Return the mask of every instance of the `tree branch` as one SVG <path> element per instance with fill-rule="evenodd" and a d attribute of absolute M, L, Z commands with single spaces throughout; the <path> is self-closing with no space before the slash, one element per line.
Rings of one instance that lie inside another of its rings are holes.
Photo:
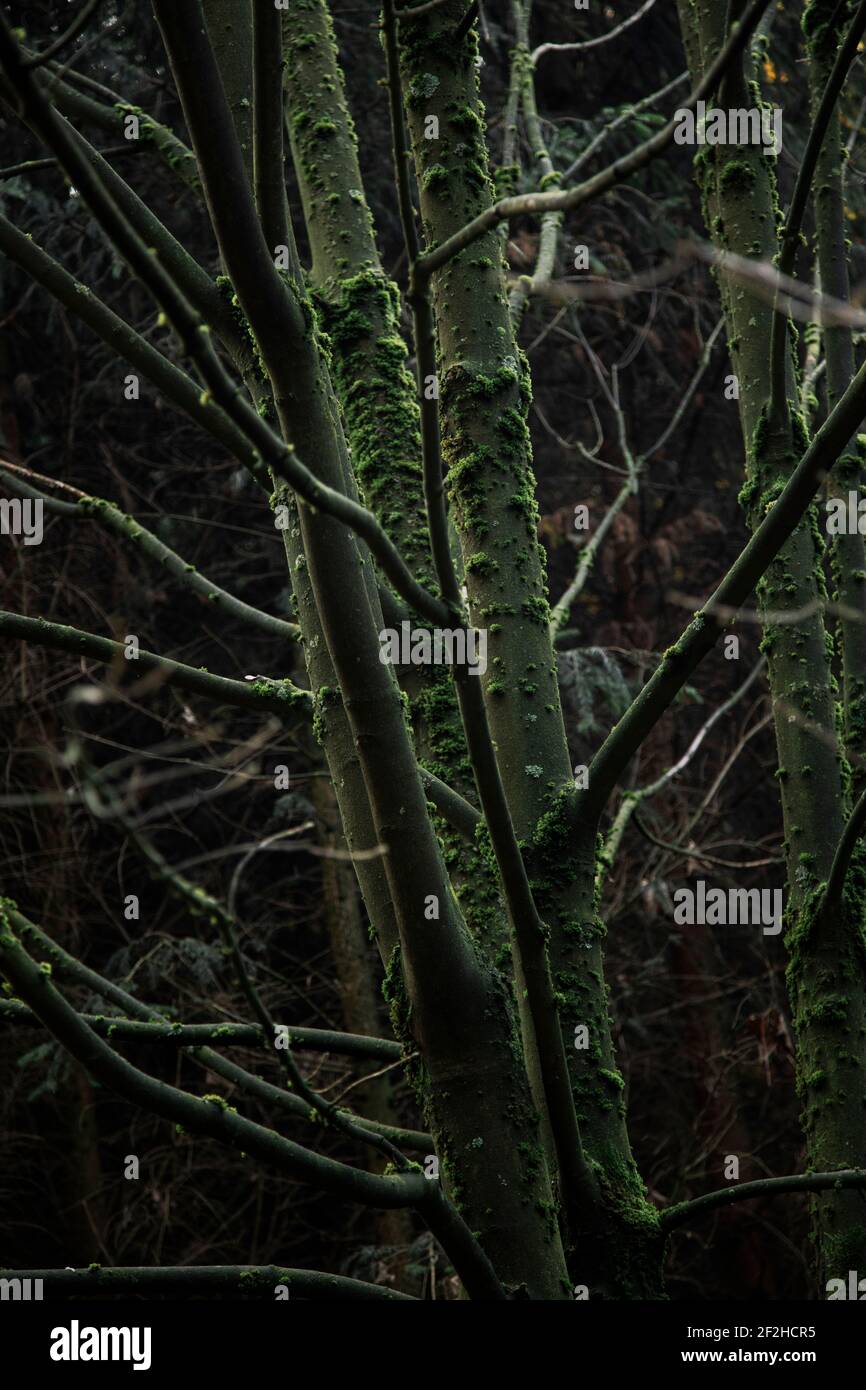
<path fill-rule="evenodd" d="M 13 927 L 21 938 L 30 938 L 53 967 L 107 1000 L 139 1022 L 157 1024 L 163 1031 L 160 1040 L 170 1044 L 178 1029 L 187 1030 L 210 1029 L 213 1025 L 181 1025 L 139 1000 L 68 953 L 34 923 L 10 906 L 8 910 Z M 212 1048 L 194 1040 L 188 1047 L 188 1055 L 203 1068 L 223 1076 L 242 1090 L 310 1122 L 310 1107 L 290 1092 L 275 1086 L 225 1058 Z M 321 1030 L 299 1029 L 289 1026 L 289 1038 L 314 1052 L 319 1040 L 324 1050 L 395 1063 L 402 1057 L 402 1047 L 394 1041 Z M 357 1117 L 366 1126 L 404 1146 L 428 1154 L 435 1148 L 430 1135 Z M 237 1043 L 260 1045 L 262 1032 L 253 1025 L 225 1023 L 215 1026 L 214 1040 L 219 1041 L 225 1028 L 224 1045 Z M 30 1021 L 18 1012 L 28 1007 L 18 1001 L 7 1001 L 15 1007 L 10 1021 Z"/>
<path fill-rule="evenodd" d="M 189 188 L 200 193 L 200 182 L 195 156 L 186 144 L 165 124 L 156 120 L 140 107 L 74 71 L 63 69 L 66 80 L 62 80 L 51 64 L 48 88 L 53 102 L 63 114 L 77 121 L 87 121 L 109 135 L 124 133 L 126 116 L 135 115 L 139 122 L 139 145 L 152 145 L 167 168 Z M 75 82 L 86 85 L 99 93 L 100 100 L 76 88 Z"/>
<path fill-rule="evenodd" d="M 300 631 L 298 625 L 271 615 L 239 599 L 205 577 L 133 517 L 123 512 L 111 501 L 95 497 L 65 485 L 66 489 L 77 497 L 76 503 L 59 502 L 64 514 L 79 519 L 92 519 L 130 541 L 186 588 L 213 605 L 216 610 L 225 612 L 275 637 L 296 642 Z M 51 509 L 58 505 L 58 500 L 29 485 L 19 473 L 19 466 L 0 458 L 0 474 L 14 490 L 26 496 L 43 500 Z M 21 468 L 20 473 L 59 485 L 55 479 L 41 477 L 30 470 Z"/>
<path fill-rule="evenodd" d="M 135 663 L 135 670 L 158 673 L 165 681 L 177 684 L 180 688 L 229 705 L 256 710 L 270 710 L 284 715 L 289 708 L 311 709 L 312 694 L 293 685 L 288 679 L 262 679 L 248 683 L 217 675 L 179 663 L 169 658 L 141 649 Z M 64 651 L 72 655 L 89 657 L 108 664 L 126 662 L 124 644 L 64 625 L 0 610 L 0 637 L 18 638 L 37 646 Z"/>
<path fill-rule="evenodd" d="M 107 1267 L 93 1266 L 83 1270 L 56 1269 L 0 1269 L 1 1280 L 42 1280 L 46 1297 L 53 1300 L 67 1298 L 79 1300 L 97 1296 L 173 1298 L 229 1297 L 272 1297 L 275 1285 L 287 1285 L 290 1297 L 320 1301 L 419 1301 L 411 1296 L 383 1286 L 324 1272 L 275 1266 L 230 1266 Z"/>
<path fill-rule="evenodd" d="M 866 825 L 866 789 L 858 799 L 848 819 L 834 856 L 821 904 L 822 908 L 833 908 L 841 902 L 846 877 L 854 851 Z"/>
<path fill-rule="evenodd" d="M 252 1121 L 240 1117 L 219 1097 L 199 1098 L 141 1072 L 101 1041 L 51 983 L 48 973 L 37 966 L 15 938 L 5 903 L 0 914 L 0 967 L 12 985 L 63 1046 L 101 1082 L 132 1103 L 196 1133 L 210 1137 L 271 1164 L 299 1180 L 312 1183 L 334 1194 L 370 1206 L 392 1209 L 414 1206 L 422 1215 L 452 1260 L 471 1297 L 502 1300 L 506 1296 L 489 1262 L 458 1212 L 449 1204 L 436 1180 L 428 1180 L 419 1172 L 381 1176 L 353 1168 L 306 1149 Z"/>
<path fill-rule="evenodd" d="M 865 363 L 808 447 L 783 490 L 710 598 L 706 601 L 675 645 L 669 648 L 656 670 L 597 752 L 590 765 L 588 791 L 578 794 L 575 806 L 600 813 L 622 770 L 720 635 L 729 620 L 723 612 L 739 608 L 802 519 L 818 488 L 866 412 L 866 367 Z"/>
<path fill-rule="evenodd" d="M 183 350 L 194 360 L 211 394 L 252 441 L 266 465 L 288 482 L 305 502 L 345 523 L 365 540 L 395 588 L 414 608 L 440 625 L 447 625 L 451 611 L 417 582 L 374 515 L 355 501 L 318 480 L 297 456 L 293 447 L 278 437 L 242 395 L 242 388 L 230 378 L 215 352 L 207 325 L 186 299 L 160 257 L 152 255 L 103 182 L 102 170 L 83 153 L 81 145 L 62 117 L 51 108 L 34 75 L 23 70 L 20 51 L 5 15 L 0 14 L 0 62 L 33 128 L 53 150 L 116 247 L 162 307 L 177 334 Z M 258 295 L 262 283 L 275 285 L 274 301 L 257 326 L 270 352 L 282 353 L 286 328 L 299 312 L 269 257 L 258 222 L 254 217 L 251 224 L 238 222 L 231 234 L 238 239 L 239 255 L 232 259 L 241 267 L 248 292 Z M 160 0 L 154 0 L 158 15 L 163 12 Z M 238 284 L 239 296 L 243 299 L 243 284 Z"/>
<path fill-rule="evenodd" d="M 614 132 L 636 116 L 665 98 L 679 86 L 688 80 L 689 72 L 685 70 L 669 83 L 624 109 L 612 120 L 605 123 L 581 153 L 562 173 L 562 181 L 572 178 L 589 160 Z"/>
<path fill-rule="evenodd" d="M 190 905 L 195 916 L 206 915 L 210 923 L 217 926 L 225 954 L 232 960 L 238 982 L 254 1017 L 258 1019 L 261 1032 L 261 1045 L 270 1051 L 273 1047 L 289 1088 L 293 1088 L 301 1100 L 327 1124 L 355 1140 L 381 1151 L 396 1171 L 405 1172 L 410 1166 L 404 1155 L 381 1133 L 368 1130 L 359 1122 L 310 1087 L 293 1056 L 288 1036 L 285 1048 L 274 1047 L 277 1029 L 249 970 L 241 948 L 234 913 L 218 899 L 188 879 L 166 860 L 149 838 L 136 827 L 116 804 L 112 804 L 107 812 L 99 809 L 99 816 L 113 816 L 154 869 L 158 878 L 167 883 L 170 889 Z M 93 774 L 85 759 L 80 757 L 85 777 L 93 786 Z"/>
<path fill-rule="evenodd" d="M 606 837 L 603 851 L 599 857 L 597 883 L 600 889 L 612 866 L 629 821 L 643 802 L 656 795 L 688 765 L 696 754 L 713 726 L 738 702 L 751 686 L 766 664 L 765 658 L 761 657 L 744 682 L 711 714 L 698 731 L 681 757 L 649 785 L 626 792 Z M 695 848 L 684 851 L 703 857 Z M 662 844 L 663 848 L 676 848 Z"/>
<path fill-rule="evenodd" d="M 793 272 L 803 219 L 813 181 L 816 166 L 838 98 L 866 27 L 866 0 L 861 0 L 844 41 L 839 50 L 812 124 L 805 149 L 799 164 L 797 178 L 789 209 L 780 238 L 778 270 L 780 276 L 790 276 Z M 770 355 L 770 400 L 768 416 L 772 426 L 783 425 L 788 409 L 787 400 L 785 354 L 789 338 L 787 321 L 777 302 L 771 328 Z"/>
<path fill-rule="evenodd" d="M 555 168 L 546 143 L 542 124 L 538 111 L 533 63 L 537 54 L 529 55 L 529 25 L 532 0 L 513 0 L 517 37 L 517 47 L 514 60 L 517 66 L 521 100 L 528 142 L 537 166 L 537 176 L 540 187 L 561 186 L 562 176 Z M 534 272 L 520 275 L 509 296 L 509 307 L 516 332 L 530 297 L 544 289 L 550 281 L 555 265 L 560 231 L 564 218 L 562 211 L 554 210 L 545 213 L 542 217 Z"/>
<path fill-rule="evenodd" d="M 46 90 L 34 74 L 24 73 L 23 78 L 28 95 L 36 100 L 41 116 L 47 116 L 50 126 L 68 153 L 65 157 L 32 110 L 20 110 L 16 98 L 17 88 L 5 60 L 1 58 L 6 78 L 0 85 L 0 92 L 36 135 L 54 149 L 61 167 L 100 221 L 99 214 L 86 197 L 85 188 L 96 180 L 110 198 L 112 211 L 120 215 L 153 260 L 152 247 L 157 253 L 164 274 L 171 277 L 205 322 L 211 325 L 236 359 L 252 355 L 252 347 L 234 315 L 231 306 L 208 273 L 108 162 L 62 114 L 50 105 Z M 73 149 L 77 158 L 71 168 L 69 160 Z M 142 282 L 152 289 L 146 277 L 142 275 Z M 48 91 L 51 86 L 50 79 L 46 79 Z M 122 245 L 117 248 L 125 255 Z"/>
<path fill-rule="evenodd" d="M 0 214 L 0 250 L 18 264 L 106 343 L 157 386 L 167 400 L 204 429 L 239 460 L 263 490 L 270 494 L 272 483 L 259 454 L 244 431 L 220 408 L 210 401 L 197 383 L 149 343 L 90 290 L 73 277 L 35 242 Z M 396 627 L 410 614 L 393 600 L 390 591 L 381 585 L 380 592 L 389 625 Z M 53 500 L 50 509 L 69 515 L 63 504 Z"/>
<path fill-rule="evenodd" d="M 422 765 L 419 770 L 426 795 L 446 821 L 467 840 L 474 841 L 476 828 L 484 821 L 481 813 L 459 793 Z"/>
<path fill-rule="evenodd" d="M 223 410 L 204 399 L 200 384 L 173 363 L 121 318 L 87 287 L 71 275 L 33 240 L 0 213 L 0 249 L 105 343 L 152 382 L 168 401 L 199 425 L 236 457 L 270 493 L 270 484 L 261 482 L 263 471 L 255 449 L 247 436 Z"/>
<path fill-rule="evenodd" d="M 252 5 L 253 42 L 253 181 L 255 202 L 266 243 L 273 254 L 277 246 L 290 244 L 292 240 L 288 232 L 288 207 L 285 187 L 283 129 L 283 77 L 282 16 L 273 5 Z"/>
<path fill-rule="evenodd" d="M 338 1196 L 387 1209 L 426 1204 L 429 1200 L 428 1183 L 420 1172 L 381 1177 L 319 1155 L 234 1112 L 221 1098 L 199 1098 L 144 1073 L 106 1045 L 51 983 L 49 973 L 37 966 L 16 939 L 4 904 L 0 912 L 0 967 L 14 989 L 64 1047 L 102 1083 L 131 1103 L 197 1134 L 205 1135 L 271 1164 L 299 1180 L 310 1182 Z"/>
<path fill-rule="evenodd" d="M 99 1037 L 124 1041 L 141 1041 L 183 1048 L 207 1044 L 260 1047 L 264 1043 L 273 1048 L 273 1031 L 269 1036 L 261 1025 L 229 1022 L 184 1024 L 167 1019 L 133 1019 L 87 1013 L 80 1015 Z M 399 1042 L 360 1035 L 287 1025 L 289 1040 L 305 1051 L 330 1053 L 389 1062 L 401 1061 L 402 1049 Z M 28 1005 L 15 1000 L 0 1000 L 0 1017 L 14 1023 L 37 1024 L 40 1020 Z M 110 982 L 100 980 L 92 987 L 101 989 Z"/>
<path fill-rule="evenodd" d="M 417 267 L 418 275 L 429 276 L 498 223 L 513 216 L 573 209 L 604 193 L 651 162 L 672 143 L 678 123 L 673 118 L 656 134 L 607 168 L 575 188 L 547 193 L 540 191 L 503 199 L 489 207 L 434 249 L 420 258 Z M 734 29 L 727 43 L 680 109 L 689 110 L 714 90 L 720 78 L 743 49 L 769 0 L 751 0 L 742 20 Z"/>
<path fill-rule="evenodd" d="M 660 1213 L 660 1225 L 665 1233 L 691 1222 L 693 1217 L 701 1216 L 716 1209 L 758 1197 L 797 1192 L 817 1192 L 866 1187 L 866 1170 L 850 1169 L 831 1172 L 761 1179 L 717 1190 L 666 1209 Z"/>
<path fill-rule="evenodd" d="M 657 0 L 645 0 L 641 8 L 613 28 L 591 39 L 577 42 L 547 43 L 538 46 L 531 54 L 531 60 L 533 64 L 537 63 L 540 57 L 549 52 L 562 52 L 585 51 L 595 48 L 619 37 L 642 18 L 655 4 Z"/>
<path fill-rule="evenodd" d="M 49 47 L 42 52 L 28 58 L 25 66 L 31 70 L 43 65 L 58 54 L 82 32 L 89 20 L 103 0 L 85 0 L 81 7 L 68 26 Z"/>

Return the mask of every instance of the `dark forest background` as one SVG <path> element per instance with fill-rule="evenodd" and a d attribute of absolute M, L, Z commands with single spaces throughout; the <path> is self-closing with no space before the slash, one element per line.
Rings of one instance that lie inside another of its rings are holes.
<path fill-rule="evenodd" d="M 609 981 L 636 1156 L 656 1201 L 673 1202 L 723 1184 L 725 1155 L 739 1155 L 741 1180 L 803 1169 L 780 939 L 730 927 L 685 933 L 672 925 L 671 894 L 688 878 L 747 887 L 784 884 L 775 749 L 765 685 L 760 681 L 717 723 L 688 768 L 633 820 L 606 889 Z M 106 1094 L 38 1031 L 11 1024 L 0 1029 L 0 1266 L 275 1262 L 404 1281 L 447 1298 L 453 1286 L 419 1226 L 347 1207 L 208 1143 L 195 1143 Z M 335 960 L 328 916 L 353 906 L 346 865 L 317 852 L 331 844 L 322 762 L 307 726 L 272 728 L 239 711 L 215 721 L 175 691 L 137 700 L 134 689 L 82 716 L 87 759 L 171 863 L 237 907 L 246 951 L 271 1014 L 288 1024 L 358 1028 L 357 971 L 378 981 L 379 960 L 360 932 L 364 960 Z M 233 461 L 166 406 L 144 380 L 138 401 L 123 395 L 128 368 L 14 266 L 0 259 L 0 456 L 119 503 L 224 588 L 271 612 L 292 616 L 283 548 L 258 495 Z M 186 1022 L 247 1017 L 214 931 L 157 881 L 121 829 L 65 795 L 71 732 L 63 698 L 83 675 L 70 657 L 7 641 L 0 670 L 0 844 L 6 892 L 64 945 L 150 1002 L 178 1001 Z M 721 334 L 694 398 L 617 520 L 571 617 L 560 661 L 576 764 L 587 762 L 601 735 L 748 536 L 737 498 L 744 462 L 735 402 L 724 398 L 728 359 Z M 631 450 L 644 452 L 665 431 L 721 312 L 711 273 L 696 261 L 656 288 L 614 302 L 561 303 L 553 292 L 532 302 L 521 329 L 535 384 L 532 427 L 552 600 L 571 580 L 581 539 L 572 522 L 580 502 L 597 522 L 621 485 L 624 452 L 600 377 L 616 366 Z M 278 642 L 211 610 L 94 522 L 49 516 L 40 547 L 0 537 L 1 607 L 116 636 L 228 675 L 281 674 Z M 603 127 L 686 69 L 673 3 L 663 0 L 641 23 L 587 58 L 548 54 L 536 74 L 539 104 L 554 166 L 566 169 Z M 808 1292 L 806 1199 L 790 1196 L 728 1209 L 672 1241 L 669 1287 L 672 1298 L 737 1299 L 803 1297 Z M 703 235 L 689 149 L 676 148 L 602 201 L 569 216 L 561 247 L 589 246 L 593 274 L 626 280 L 665 262 L 686 231 Z M 55 168 L 0 177 L 0 209 L 150 339 L 170 351 L 145 292 L 136 286 Z M 404 279 L 376 5 L 337 0 L 332 8 L 384 267 Z M 150 6 L 106 0 L 99 40 L 81 45 L 73 68 L 183 131 Z M 643 751 L 629 781 L 642 786 L 669 767 L 759 660 L 759 632 L 751 628 L 734 663 L 717 651 Z M 180 240 L 216 274 L 216 253 L 198 201 L 139 142 L 124 148 L 88 131 Z M 796 16 L 776 5 L 769 57 L 756 63 L 764 97 L 785 107 L 781 192 L 787 198 L 804 136 L 804 75 Z M 505 5 L 484 0 L 480 28 L 490 151 L 500 161 L 511 36 Z M 609 27 L 626 12 L 620 3 L 578 13 L 559 0 L 535 0 L 533 43 L 583 38 Z M 623 118 L 602 147 L 605 161 L 648 135 L 659 111 L 673 111 L 681 85 L 659 106 Z M 847 192 L 856 284 L 864 278 L 861 142 L 850 159 Z M 301 1053 L 306 1074 L 333 1099 L 361 1078 L 343 1058 Z M 7 8 L 35 44 L 46 40 L 66 22 L 58 3 L 31 0 Z M 13 118 L 0 118 L 0 165 L 6 168 L 42 153 Z M 129 1045 L 129 1056 L 173 1081 L 192 1065 L 174 1053 Z M 538 232 L 531 220 L 513 227 L 507 258 L 518 276 Z M 861 60 L 847 89 L 845 121 L 853 132 L 866 86 Z M 393 1104 L 408 1125 L 419 1121 L 395 1071 Z M 125 1157 L 140 1156 L 140 1180 L 123 1178 Z M 290 168 L 286 169 L 297 235 L 305 249 Z M 322 1134 L 322 1149 L 344 1155 L 346 1140 Z M 123 917 L 128 894 L 140 898 L 140 920 Z M 290 767 L 290 789 L 275 788 L 274 767 Z M 292 829 L 295 833 L 253 854 L 261 840 Z M 78 1002 L 99 1013 L 100 1000 L 78 991 Z M 563 258 L 556 281 L 575 277 Z"/>

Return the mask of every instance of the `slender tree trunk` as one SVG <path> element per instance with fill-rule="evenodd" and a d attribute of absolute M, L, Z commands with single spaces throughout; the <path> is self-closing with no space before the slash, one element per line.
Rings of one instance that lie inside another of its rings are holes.
<path fill-rule="evenodd" d="M 866 1135 L 862 1090 L 866 1045 L 861 1029 L 866 993 L 860 906 L 849 902 L 835 911 L 815 912 L 820 886 L 826 881 L 843 825 L 843 777 L 834 737 L 832 641 L 824 625 L 823 539 L 814 505 L 770 566 L 758 589 L 775 722 L 787 864 L 788 980 L 799 1061 L 799 1080 L 809 1167 L 840 1168 L 861 1161 Z M 753 530 L 784 485 L 808 441 L 792 382 L 793 367 L 789 357 L 787 407 L 779 418 L 770 418 L 772 306 L 721 271 L 720 282 L 747 456 L 747 476 L 742 498 Z M 767 153 L 758 146 L 705 146 L 695 160 L 707 225 L 718 248 L 771 261 L 778 251 L 775 176 Z M 842 1191 L 815 1199 L 821 1266 L 828 1278 L 866 1261 L 866 1234 L 860 1198 Z M 707 3 L 678 2 L 691 62 L 706 65 L 724 42 L 725 11 Z M 746 82 L 743 63 L 730 72 L 716 101 L 725 108 L 749 108 L 760 100 L 757 89 Z"/>
<path fill-rule="evenodd" d="M 253 54 L 252 7 L 256 0 L 202 0 L 209 37 L 217 61 L 248 178 L 252 181 L 253 162 L 252 95 L 252 60 Z"/>
<path fill-rule="evenodd" d="M 393 1013 L 402 1037 L 414 1040 L 422 1058 L 415 1075 L 435 1139 L 446 1188 L 462 1207 L 502 1277 L 510 1285 L 526 1284 L 534 1297 L 563 1297 L 564 1264 L 545 1166 L 538 1153 L 537 1124 L 514 1031 L 511 1004 L 498 974 L 482 959 L 469 936 L 450 887 L 432 826 L 396 680 L 379 658 L 378 623 L 369 588 L 370 559 L 340 521 L 300 506 L 298 529 L 303 558 L 363 778 L 378 843 L 385 847 L 384 863 L 400 944 L 387 961 Z M 322 482 L 340 491 L 346 484 L 346 454 L 339 417 L 303 287 L 292 284 L 284 311 L 264 300 L 268 253 L 249 207 L 243 207 L 242 169 L 227 110 L 219 99 L 199 18 L 192 7 L 179 11 L 158 0 L 155 7 L 171 59 L 222 256 L 253 329 L 274 389 L 274 401 L 283 436 L 294 444 Z M 424 904 L 432 896 L 440 912 L 435 924 L 424 919 Z M 453 1006 L 446 1019 L 440 1007 L 446 989 Z"/>
<path fill-rule="evenodd" d="M 595 823 L 578 844 L 573 839 L 573 784 L 551 640 L 543 552 L 537 541 L 537 504 L 527 421 L 530 393 L 527 364 L 516 344 L 505 291 L 500 236 L 494 228 L 434 275 L 432 288 L 438 338 L 438 378 L 447 491 L 461 546 L 472 621 L 489 632 L 488 670 L 484 679 L 488 717 L 517 836 L 524 842 L 538 909 L 550 929 L 549 948 L 581 1134 L 598 1183 L 596 1204 L 585 1212 L 585 1228 L 576 1232 L 571 1271 L 575 1281 L 612 1296 L 659 1296 L 661 1285 L 658 1221 L 632 1159 L 625 1126 L 622 1079 L 614 1059 L 601 945 L 604 932 L 595 908 Z M 427 245 L 440 243 L 493 201 L 476 65 L 477 41 L 474 29 L 465 30 L 463 0 L 448 0 L 424 16 L 399 24 L 401 78 Z M 542 1089 L 537 1067 L 532 1067 L 533 1024 L 525 1008 L 521 1016 L 536 1097 Z M 575 1026 L 588 1027 L 590 1047 L 575 1048 Z M 523 1005 L 526 991 L 516 969 L 517 996 Z"/>
<path fill-rule="evenodd" d="M 420 421 L 417 384 L 406 367 L 406 350 L 401 332 L 398 288 L 382 271 L 360 167 L 354 126 L 346 101 L 333 27 L 324 0 L 312 0 L 303 7 L 292 7 L 284 14 L 283 29 L 287 58 L 286 93 L 287 124 L 312 255 L 311 278 L 314 299 L 331 346 L 334 386 L 341 408 L 358 488 L 420 581 L 431 587 L 433 574 L 422 481 Z M 410 666 L 399 670 L 400 684 L 409 697 L 419 757 L 423 764 L 470 800 L 475 793 L 450 672 L 442 666 L 426 670 Z M 441 817 L 436 828 L 445 848 L 450 876 L 469 927 L 495 951 L 508 940 L 504 910 L 488 856 L 466 844 Z"/>
<path fill-rule="evenodd" d="M 320 844 L 335 855 L 321 860 L 324 917 L 342 1005 L 343 1025 L 348 1032 L 377 1037 L 381 1035 L 379 999 L 371 956 L 371 947 L 359 908 L 356 877 L 350 861 L 339 856 L 346 848 L 340 825 L 338 809 L 330 782 L 319 776 L 311 780 L 312 798 L 319 820 Z M 374 1076 L 353 1092 L 353 1108 L 368 1118 L 393 1126 L 400 1124 L 393 1098 L 392 1073 Z M 397 1210 L 375 1213 L 380 1243 L 405 1250 L 412 1241 L 412 1221 L 408 1211 Z M 367 1161 L 372 1172 L 383 1172 L 386 1164 L 385 1155 L 371 1150 Z M 382 1071 L 381 1063 L 358 1061 L 358 1070 L 361 1076 Z M 398 1275 L 404 1261 L 398 1258 L 395 1266 Z"/>
<path fill-rule="evenodd" d="M 866 548 L 863 537 L 857 529 L 851 534 L 843 533 L 833 538 L 831 553 L 835 599 L 842 610 L 837 627 L 843 678 L 843 736 L 850 767 L 852 793 L 857 796 L 866 784 L 866 642 L 863 637 L 866 620 Z M 821 292 L 847 304 L 850 299 L 844 204 L 841 132 L 837 107 L 817 161 L 815 174 L 816 248 Z M 809 58 L 811 108 L 814 119 L 828 82 L 839 45 L 839 31 L 831 25 L 837 7 L 829 0 L 812 0 L 804 12 Z M 826 324 L 823 331 L 828 409 L 832 409 L 855 375 L 855 362 L 852 329 L 845 324 Z M 863 474 L 863 447 L 855 435 L 836 463 L 828 488 L 829 495 L 847 500 L 850 491 L 859 492 Z"/>

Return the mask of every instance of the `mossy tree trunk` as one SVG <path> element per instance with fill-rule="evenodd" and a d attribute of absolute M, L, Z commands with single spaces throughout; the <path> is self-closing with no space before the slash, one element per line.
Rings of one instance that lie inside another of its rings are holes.
<path fill-rule="evenodd" d="M 825 586 L 823 514 L 815 503 L 773 561 L 757 588 L 774 713 L 787 868 L 787 974 L 799 1058 L 798 1079 L 810 1167 L 834 1168 L 858 1162 L 866 1144 L 864 1096 L 866 972 L 862 932 L 863 906 L 849 893 L 832 911 L 816 912 L 821 886 L 827 880 L 844 824 L 844 766 L 837 748 L 833 640 L 824 623 Z M 808 440 L 796 390 L 794 355 L 785 348 L 786 399 L 772 401 L 773 304 L 721 269 L 719 279 L 746 451 L 746 482 L 741 496 L 751 528 L 756 528 L 787 481 Z M 718 249 L 771 262 L 779 251 L 779 219 L 775 173 L 769 151 L 755 145 L 703 146 L 695 160 L 707 227 Z M 815 1199 L 820 1263 L 828 1278 L 866 1261 L 866 1228 L 858 1195 L 840 1192 Z M 725 38 L 725 9 L 703 0 L 678 0 L 692 71 L 697 76 L 720 50 Z M 717 99 L 722 109 L 753 108 L 762 104 L 757 85 L 747 79 L 745 59 L 730 70 Z M 823 222 L 824 264 L 833 269 L 829 210 Z M 838 159 L 824 155 L 823 178 L 838 179 Z M 834 363 L 833 388 L 841 389 L 840 363 Z M 838 343 L 828 349 L 828 362 L 841 351 Z M 841 34 L 831 42 L 834 56 Z"/>
<path fill-rule="evenodd" d="M 380 611 L 368 551 L 336 518 L 300 506 L 292 532 L 297 550 L 294 562 L 315 607 L 317 631 L 305 630 L 307 603 L 298 603 L 304 638 L 320 637 L 331 661 L 382 857 L 398 942 L 388 953 L 389 983 L 396 1026 L 424 1060 L 416 1070 L 419 1096 L 434 1136 L 445 1183 L 503 1279 L 514 1287 L 524 1283 L 534 1297 L 564 1297 L 564 1266 L 546 1169 L 538 1154 L 537 1126 L 512 1017 L 511 1001 L 500 976 L 476 950 L 453 896 L 431 820 L 394 672 L 379 660 Z M 223 260 L 253 332 L 272 387 L 279 426 L 321 481 L 338 491 L 349 488 L 350 468 L 343 429 L 311 306 L 301 283 L 286 280 L 283 302 L 266 298 L 274 269 L 246 189 L 240 154 L 210 67 L 213 61 L 193 6 L 181 13 L 159 2 L 156 8 L 202 174 L 202 183 Z M 433 897 L 440 913 L 435 924 L 424 919 L 425 900 Z M 453 1007 L 445 1018 L 440 1003 L 446 991 Z"/>
<path fill-rule="evenodd" d="M 380 1002 L 371 954 L 375 951 L 368 938 L 359 901 L 357 880 L 347 853 L 333 788 L 325 777 L 312 778 L 311 797 L 319 823 L 319 843 L 324 852 L 321 865 L 323 915 L 342 1006 L 342 1023 L 348 1032 L 375 1037 L 381 1036 Z M 392 1085 L 393 1074 L 383 1070 L 380 1063 L 371 1060 L 358 1066 L 359 1074 L 371 1078 L 353 1092 L 354 1105 L 371 1119 L 393 1127 L 399 1123 Z M 380 1243 L 404 1250 L 404 1257 L 394 1256 L 395 1267 L 400 1271 L 405 1261 L 405 1251 L 412 1240 L 412 1223 L 407 1211 L 378 1212 L 376 1222 Z M 372 1152 L 367 1161 L 373 1172 L 383 1172 L 387 1161 L 384 1154 Z"/>
<path fill-rule="evenodd" d="M 842 733 L 850 770 L 852 792 L 857 795 L 866 784 L 866 642 L 862 639 L 866 614 L 866 546 L 859 530 L 833 537 L 831 555 L 835 600 L 840 606 L 837 638 L 841 657 L 843 710 Z M 837 108 L 819 154 L 815 174 L 816 265 L 821 292 L 843 303 L 851 301 L 844 196 L 841 127 Z M 814 120 L 830 78 L 841 35 L 833 23 L 836 10 L 829 0 L 812 0 L 805 9 L 803 21 L 809 59 L 811 112 Z M 853 332 L 849 324 L 829 322 L 823 327 L 827 404 L 832 409 L 855 375 Z M 858 435 L 853 437 L 835 465 L 829 484 L 829 495 L 847 500 L 850 491 L 861 491 L 865 448 Z"/>
<path fill-rule="evenodd" d="M 400 289 L 382 271 L 372 218 L 365 195 L 354 124 L 348 108 L 331 17 L 323 0 L 304 0 L 283 14 L 283 30 L 286 58 L 286 119 L 311 253 L 311 292 L 329 347 L 334 387 L 341 409 L 355 479 L 361 496 L 399 547 L 412 572 L 426 585 L 434 582 L 422 480 L 420 418 L 417 384 L 407 367 L 407 349 L 400 327 Z M 445 667 L 422 668 L 401 667 L 399 681 L 409 698 L 418 753 L 422 764 L 471 800 L 475 795 L 450 675 Z M 471 851 L 441 816 L 436 829 L 445 847 L 450 876 L 471 930 L 495 948 L 505 939 L 503 911 L 494 876 L 483 852 Z"/>
<path fill-rule="evenodd" d="M 438 379 L 445 483 L 460 542 L 472 621 L 489 632 L 488 670 L 484 679 L 485 704 L 515 829 L 525 849 L 537 905 L 549 929 L 548 949 L 583 1141 L 595 1177 L 595 1195 L 574 1235 L 571 1268 L 574 1281 L 611 1296 L 656 1296 L 662 1287 L 657 1220 L 631 1156 L 624 1118 L 623 1082 L 614 1060 L 602 950 L 603 930 L 595 906 L 595 824 L 590 825 L 581 844 L 572 841 L 573 777 L 558 690 L 555 652 L 550 634 L 544 553 L 537 540 L 538 513 L 527 419 L 531 393 L 527 363 L 515 340 L 505 288 L 501 237 L 494 227 L 434 275 L 432 288 L 438 341 Z M 476 33 L 462 25 L 466 10 L 461 0 L 448 0 L 432 12 L 399 26 L 401 82 L 411 141 L 426 245 L 440 244 L 493 202 L 478 82 Z M 576 1024 L 588 1026 L 592 1046 L 584 1051 L 574 1047 Z M 526 1002 L 518 961 L 514 967 L 518 1000 Z M 532 1038 L 532 1022 L 523 1008 L 524 1037 Z"/>

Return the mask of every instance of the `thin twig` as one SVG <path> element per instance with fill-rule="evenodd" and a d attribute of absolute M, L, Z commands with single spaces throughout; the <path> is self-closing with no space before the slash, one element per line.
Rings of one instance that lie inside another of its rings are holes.
<path fill-rule="evenodd" d="M 567 52 L 588 51 L 618 38 L 641 19 L 653 8 L 657 0 L 644 0 L 644 3 L 639 10 L 611 30 L 587 40 L 575 42 L 553 43 L 546 43 L 539 46 L 531 53 L 531 60 L 534 65 L 540 57 L 549 52 Z"/>
<path fill-rule="evenodd" d="M 52 59 L 77 37 L 103 0 L 86 0 L 70 24 L 50 46 L 40 53 L 30 57 L 24 63 L 25 68 L 32 71 L 41 66 Z"/>

